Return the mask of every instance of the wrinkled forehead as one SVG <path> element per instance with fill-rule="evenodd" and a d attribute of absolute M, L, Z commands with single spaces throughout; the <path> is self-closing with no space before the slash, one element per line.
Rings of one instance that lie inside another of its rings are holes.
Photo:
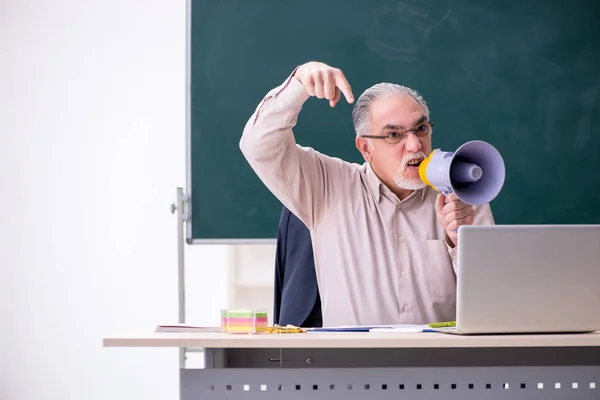
<path fill-rule="evenodd" d="M 395 95 L 376 100 L 372 104 L 370 112 L 371 116 L 371 120 L 374 128 L 376 128 L 387 125 L 393 125 L 397 126 L 401 129 L 411 129 L 416 125 L 427 120 L 426 112 L 423 108 L 415 99 L 408 95 L 398 96 Z"/>

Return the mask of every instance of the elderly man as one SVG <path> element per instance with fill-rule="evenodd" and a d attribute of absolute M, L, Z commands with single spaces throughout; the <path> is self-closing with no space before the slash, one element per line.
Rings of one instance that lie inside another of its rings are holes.
<path fill-rule="evenodd" d="M 254 171 L 271 192 L 309 228 L 313 245 L 316 272 L 322 304 L 324 326 L 395 324 L 412 323 L 421 324 L 455 319 L 457 228 L 462 225 L 494 223 L 489 204 L 475 207 L 464 204 L 453 195 L 444 196 L 423 183 L 418 174 L 418 165 L 431 151 L 432 124 L 426 103 L 416 91 L 396 84 L 380 83 L 368 89 L 358 98 L 352 114 L 356 137 L 356 146 L 366 161 L 360 165 L 333 158 L 297 144 L 292 131 L 303 104 L 312 96 L 328 100 L 331 107 L 336 106 L 343 94 L 349 104 L 354 102 L 353 92 L 342 71 L 319 62 L 310 62 L 296 68 L 286 80 L 267 94 L 247 123 L 240 144 L 241 150 Z"/>

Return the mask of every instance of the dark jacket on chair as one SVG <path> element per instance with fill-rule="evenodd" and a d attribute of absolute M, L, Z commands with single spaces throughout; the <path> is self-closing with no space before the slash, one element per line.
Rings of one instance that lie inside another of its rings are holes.
<path fill-rule="evenodd" d="M 281 325 L 289 324 L 302 327 L 322 327 L 321 302 L 317 284 L 311 238 L 308 227 L 284 206 L 283 208 L 279 224 L 276 251 L 276 260 L 274 294 L 274 316 L 273 323 Z"/>

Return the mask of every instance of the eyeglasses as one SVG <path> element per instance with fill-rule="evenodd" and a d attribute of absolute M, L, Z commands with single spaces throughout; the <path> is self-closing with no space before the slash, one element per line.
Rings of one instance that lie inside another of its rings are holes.
<path fill-rule="evenodd" d="M 403 131 L 393 131 L 386 135 L 360 135 L 360 137 L 375 139 L 384 139 L 386 143 L 395 144 L 407 138 L 409 132 L 413 132 L 414 135 L 420 138 L 428 136 L 432 132 L 433 122 L 425 122 L 415 128 Z"/>

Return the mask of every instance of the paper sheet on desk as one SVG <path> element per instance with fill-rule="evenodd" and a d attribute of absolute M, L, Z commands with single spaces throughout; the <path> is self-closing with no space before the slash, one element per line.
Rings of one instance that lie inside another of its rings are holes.
<path fill-rule="evenodd" d="M 432 329 L 427 325 L 402 324 L 398 325 L 382 325 L 360 326 L 352 326 L 348 325 L 317 328 L 308 328 L 307 332 L 368 332 L 391 333 L 414 333 L 430 331 Z"/>
<path fill-rule="evenodd" d="M 330 327 L 307 328 L 307 332 L 313 332 L 317 333 L 322 332 L 368 332 L 376 326 L 332 326 Z"/>
<path fill-rule="evenodd" d="M 396 325 L 388 327 L 378 327 L 370 329 L 369 332 L 380 333 L 413 333 L 428 332 L 433 331 L 429 325 L 418 325 L 406 324 L 404 325 Z"/>
<path fill-rule="evenodd" d="M 207 333 L 205 332 L 221 332 L 221 327 L 211 327 L 195 325 L 176 323 L 177 324 L 163 325 L 159 325 L 156 327 L 155 332 L 192 332 L 196 333 L 201 332 Z"/>

